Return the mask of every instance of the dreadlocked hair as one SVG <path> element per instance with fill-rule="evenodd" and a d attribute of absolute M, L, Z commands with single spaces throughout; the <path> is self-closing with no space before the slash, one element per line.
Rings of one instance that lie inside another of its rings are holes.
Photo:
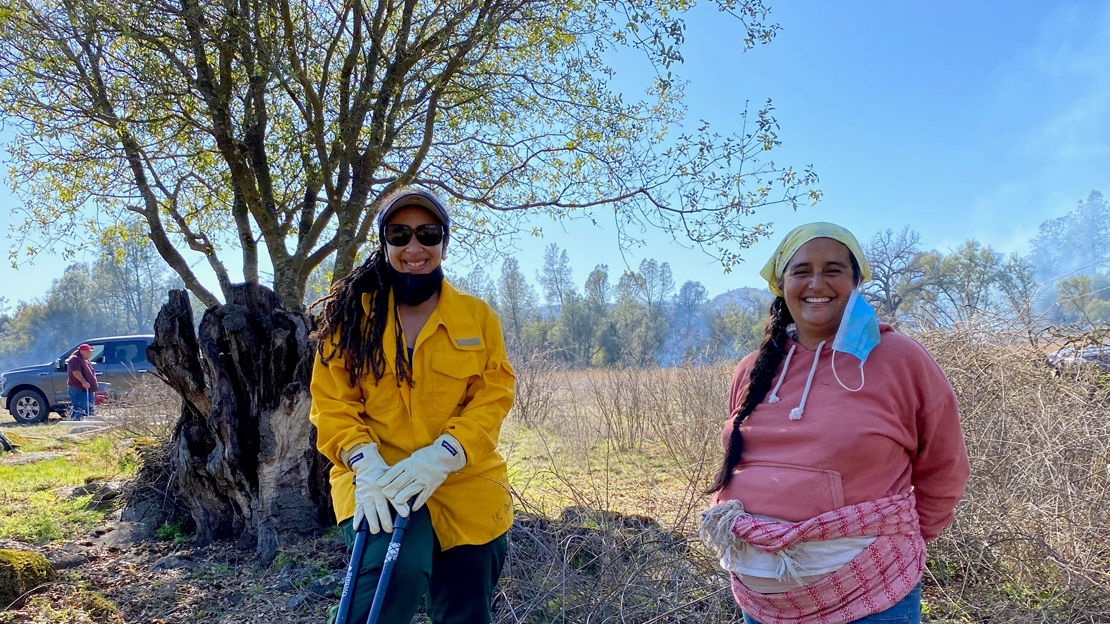
<path fill-rule="evenodd" d="M 771 388 L 775 372 L 784 358 L 788 336 L 787 327 L 794 322 L 784 298 L 780 296 L 773 301 L 770 307 L 770 315 L 765 326 L 763 339 L 749 378 L 749 383 L 740 406 L 733 418 L 731 433 L 728 440 L 723 463 L 712 484 L 706 493 L 711 494 L 723 490 L 731 480 L 733 469 L 740 463 L 743 447 L 743 440 L 739 429 L 741 424 L 765 398 Z"/>
<path fill-rule="evenodd" d="M 315 302 L 311 307 L 323 306 L 316 319 L 318 327 L 312 335 L 317 341 L 317 351 L 322 361 L 327 364 L 337 353 L 342 353 L 349 373 L 351 387 L 356 387 L 359 379 L 368 372 L 374 376 L 375 386 L 385 373 L 384 334 L 389 315 L 389 296 L 391 285 L 388 270 L 388 262 L 382 247 L 378 247 L 364 263 L 342 279 L 333 284 L 328 295 Z M 396 375 L 398 386 L 403 382 L 413 384 L 411 364 L 408 359 L 400 322 L 395 323 Z M 367 319 L 362 306 L 362 296 L 368 292 L 370 313 Z M 325 341 L 331 346 L 325 350 Z"/>
<path fill-rule="evenodd" d="M 713 482 L 705 493 L 712 494 L 721 491 L 730 483 L 733 471 L 740 462 L 743 449 L 743 440 L 740 429 L 742 423 L 766 397 L 772 386 L 774 374 L 784 360 L 788 336 L 787 329 L 794 321 L 783 296 L 778 296 L 771 304 L 762 342 L 756 360 L 749 377 L 749 383 L 740 406 L 733 418 L 731 431 L 727 444 L 722 465 Z M 861 268 L 854 254 L 849 249 L 849 255 L 855 283 L 859 285 L 861 278 Z M 782 283 L 780 279 L 779 286 L 781 291 Z"/>

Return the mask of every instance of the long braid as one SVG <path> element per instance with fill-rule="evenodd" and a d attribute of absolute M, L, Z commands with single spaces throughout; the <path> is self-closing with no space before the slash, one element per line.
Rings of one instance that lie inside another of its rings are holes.
<path fill-rule="evenodd" d="M 766 397 L 772 386 L 774 374 L 784 358 L 788 335 L 787 328 L 794 321 L 782 297 L 777 297 L 770 306 L 770 316 L 765 326 L 764 337 L 749 378 L 749 383 L 740 407 L 733 419 L 732 428 L 722 465 L 707 493 L 713 493 L 723 490 L 731 480 L 733 470 L 740 462 L 743 449 L 743 441 L 740 429 L 742 423 Z"/>
<path fill-rule="evenodd" d="M 317 341 L 317 352 L 326 364 L 338 352 L 343 353 L 350 378 L 350 386 L 356 387 L 359 379 L 369 371 L 377 384 L 385 373 L 384 332 L 390 314 L 396 311 L 389 309 L 390 282 L 387 261 L 383 248 L 378 247 L 365 262 L 345 277 L 333 284 L 328 295 L 313 303 L 310 309 L 322 306 L 323 310 L 317 317 L 317 328 L 313 336 Z M 411 365 L 404 342 L 400 320 L 395 323 L 396 373 L 398 385 L 403 381 L 413 385 Z M 367 319 L 362 306 L 362 296 L 365 292 L 369 294 L 370 315 Z M 331 354 L 325 352 L 325 340 L 330 342 Z"/>

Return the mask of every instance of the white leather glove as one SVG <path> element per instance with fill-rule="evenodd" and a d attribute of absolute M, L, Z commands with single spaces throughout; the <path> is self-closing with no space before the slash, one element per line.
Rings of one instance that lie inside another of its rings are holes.
<path fill-rule="evenodd" d="M 411 511 L 415 511 L 422 507 L 451 472 L 458 471 L 466 465 L 466 455 L 460 443 L 451 435 L 443 434 L 430 445 L 417 450 L 408 458 L 397 463 L 377 480 L 384 493 L 402 516 L 408 516 L 407 501 L 416 495 Z"/>
<path fill-rule="evenodd" d="M 353 448 L 346 459 L 348 466 L 355 474 L 354 480 L 355 488 L 355 510 L 353 520 L 353 527 L 357 531 L 363 518 L 367 520 L 370 535 L 383 531 L 390 534 L 393 528 L 388 499 L 376 481 L 390 468 L 379 455 L 377 444 L 369 443 Z"/>

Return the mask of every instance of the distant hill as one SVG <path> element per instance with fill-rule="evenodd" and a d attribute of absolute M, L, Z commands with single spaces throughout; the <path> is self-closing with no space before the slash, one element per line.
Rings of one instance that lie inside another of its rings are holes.
<path fill-rule="evenodd" d="M 711 311 L 722 312 L 726 310 L 730 304 L 740 307 L 748 306 L 750 301 L 758 301 L 760 310 L 766 311 L 775 297 L 767 290 L 762 288 L 740 287 L 721 294 L 711 299 L 708 306 Z"/>

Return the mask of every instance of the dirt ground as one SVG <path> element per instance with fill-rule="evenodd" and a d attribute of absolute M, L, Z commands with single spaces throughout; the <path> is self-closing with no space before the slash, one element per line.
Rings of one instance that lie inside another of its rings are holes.
<path fill-rule="evenodd" d="M 0 623 L 82 622 L 124 622 L 129 624 L 220 623 L 294 624 L 323 622 L 327 609 L 336 602 L 335 594 L 342 581 L 343 549 L 342 538 L 312 540 L 282 552 L 271 566 L 263 566 L 246 551 L 234 549 L 230 544 L 219 544 L 204 548 L 178 547 L 167 541 L 152 539 L 133 544 L 117 544 L 96 532 L 88 539 L 29 548 L 49 558 L 58 570 L 58 579 L 0 616 Z M 118 613 L 89 614 L 87 593 L 95 592 L 116 606 Z M 28 548 L 25 544 L 0 539 L 0 548 Z"/>
<path fill-rule="evenodd" d="M 198 549 L 182 536 L 164 532 L 160 538 L 153 527 L 119 521 L 120 511 L 114 511 L 72 539 L 50 540 L 37 545 L 31 542 L 0 537 L 0 548 L 31 550 L 48 557 L 59 574 L 55 581 L 11 605 L 0 605 L 0 624 L 28 623 L 59 624 L 94 622 L 135 624 L 224 623 L 292 624 L 324 621 L 327 608 L 336 603 L 345 564 L 343 539 L 337 534 L 308 541 L 282 551 L 271 565 L 264 565 L 249 551 L 234 549 L 229 542 Z M 74 462 L 76 441 L 98 435 L 94 430 L 86 436 L 63 436 L 64 447 L 40 450 L 43 435 L 52 438 L 76 425 L 52 415 L 49 421 L 32 427 L 17 427 L 7 411 L 0 409 L 0 424 L 6 432 L 27 436 L 33 443 L 26 451 L 0 456 L 0 467 L 26 466 L 65 457 Z M 68 499 L 73 486 L 50 484 L 47 492 L 60 502 Z M 4 497 L 14 498 L 17 485 L 4 483 Z"/>

